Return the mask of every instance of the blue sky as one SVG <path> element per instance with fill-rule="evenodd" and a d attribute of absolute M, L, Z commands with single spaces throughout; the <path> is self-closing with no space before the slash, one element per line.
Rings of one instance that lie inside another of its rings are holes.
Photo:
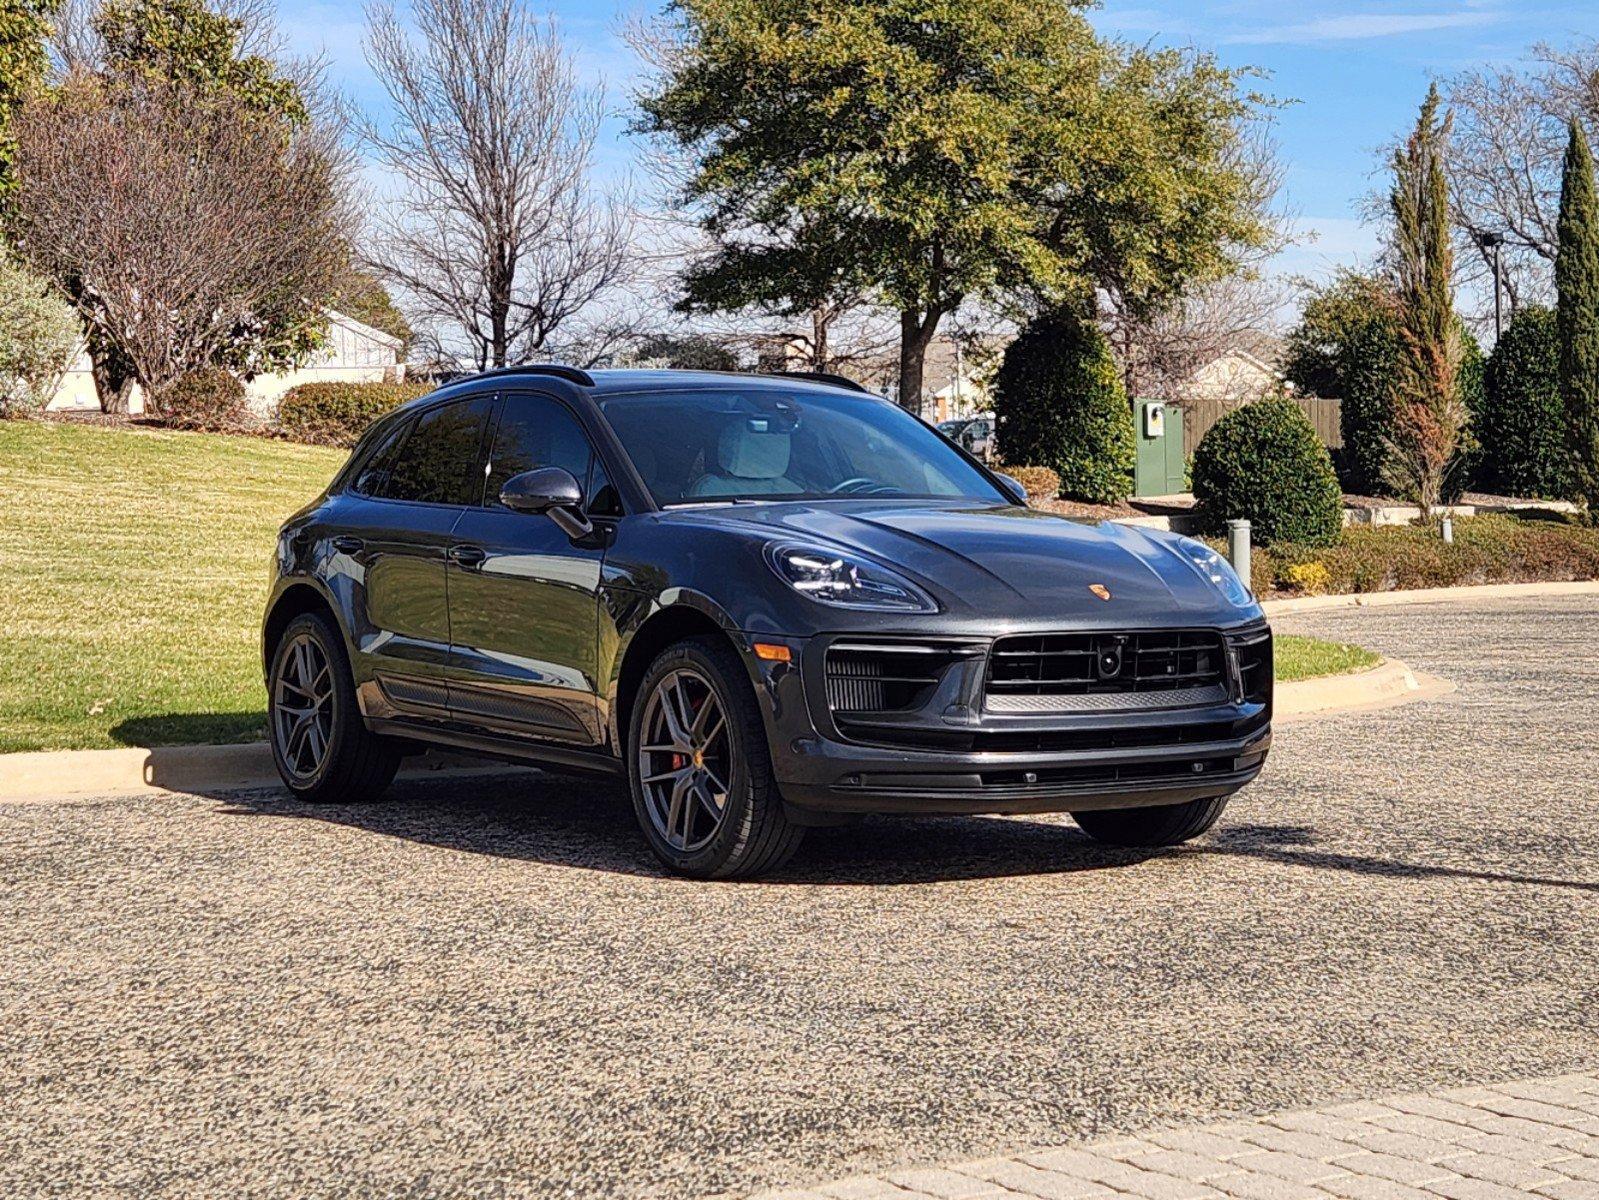
<path fill-rule="evenodd" d="M 1369 255 L 1376 246 L 1376 232 L 1360 223 L 1360 205 L 1375 185 L 1376 150 L 1412 120 L 1429 81 L 1479 64 L 1514 62 L 1535 42 L 1599 37 L 1599 0 L 1329 0 L 1297 4 L 1290 0 L 1106 0 L 1091 18 L 1103 32 L 1134 41 L 1211 48 L 1228 64 L 1258 66 L 1271 73 L 1263 89 L 1292 103 L 1277 116 L 1277 133 L 1288 169 L 1286 201 L 1315 240 L 1286 251 L 1275 265 L 1279 271 L 1314 276 Z M 382 98 L 364 65 L 360 47 L 363 23 L 359 4 L 309 0 L 281 0 L 282 26 L 296 50 L 324 52 L 340 84 L 362 105 L 379 105 Z M 650 9 L 638 0 L 550 0 L 549 4 L 586 76 L 606 81 L 614 103 L 624 103 L 635 65 L 617 30 L 627 16 Z M 624 170 L 636 149 L 614 121 L 601 157 L 604 171 Z"/>

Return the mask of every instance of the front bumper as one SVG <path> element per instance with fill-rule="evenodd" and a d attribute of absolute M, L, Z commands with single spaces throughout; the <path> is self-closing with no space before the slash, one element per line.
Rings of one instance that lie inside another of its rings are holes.
<path fill-rule="evenodd" d="M 1138 711 L 1011 715 L 977 706 L 913 720 L 881 745 L 857 732 L 841 730 L 830 709 L 824 679 L 829 638 L 794 639 L 792 664 L 759 663 L 750 655 L 769 728 L 774 770 L 781 793 L 796 816 L 854 813 L 1028 813 L 1106 809 L 1173 804 L 1228 795 L 1252 781 L 1264 766 L 1271 744 L 1271 689 L 1249 695 L 1231 689 L 1226 701 L 1202 706 Z M 1228 632 L 1228 637 L 1260 637 L 1264 625 Z"/>

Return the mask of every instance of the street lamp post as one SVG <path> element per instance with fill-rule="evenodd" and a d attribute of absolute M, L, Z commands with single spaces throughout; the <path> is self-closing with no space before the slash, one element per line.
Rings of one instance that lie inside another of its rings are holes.
<path fill-rule="evenodd" d="M 1505 240 L 1503 234 L 1490 231 L 1481 231 L 1476 234 L 1476 240 L 1483 249 L 1490 252 L 1494 286 L 1494 312 L 1496 341 L 1503 333 L 1502 302 L 1501 250 Z"/>

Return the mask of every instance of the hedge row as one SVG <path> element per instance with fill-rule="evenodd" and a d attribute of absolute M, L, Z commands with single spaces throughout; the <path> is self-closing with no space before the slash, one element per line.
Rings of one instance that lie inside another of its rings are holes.
<path fill-rule="evenodd" d="M 351 447 L 372 422 L 401 404 L 425 394 L 428 389 L 418 384 L 376 382 L 358 383 L 305 383 L 288 390 L 279 403 L 277 422 L 279 432 L 292 440 L 314 444 Z"/>
<path fill-rule="evenodd" d="M 1347 529 L 1336 545 L 1323 547 L 1289 543 L 1255 550 L 1252 560 L 1252 587 L 1256 594 L 1341 594 L 1494 583 L 1556 581 L 1599 578 L 1599 528 L 1584 527 L 1563 518 L 1523 519 L 1497 513 L 1454 520 L 1454 543 L 1444 544 L 1436 526 L 1403 526 Z"/>

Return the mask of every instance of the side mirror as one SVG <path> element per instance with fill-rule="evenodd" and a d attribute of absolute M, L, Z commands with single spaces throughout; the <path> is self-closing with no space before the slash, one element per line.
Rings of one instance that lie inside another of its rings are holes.
<path fill-rule="evenodd" d="M 997 477 L 1019 502 L 1027 504 L 1028 498 L 1025 487 L 1014 477 L 1001 472 L 995 472 Z"/>
<path fill-rule="evenodd" d="M 573 475 L 561 467 L 545 467 L 519 474 L 508 480 L 500 490 L 499 501 L 507 508 L 520 513 L 545 514 L 572 539 L 584 538 L 593 532 L 593 527 L 583 512 L 581 487 Z"/>

